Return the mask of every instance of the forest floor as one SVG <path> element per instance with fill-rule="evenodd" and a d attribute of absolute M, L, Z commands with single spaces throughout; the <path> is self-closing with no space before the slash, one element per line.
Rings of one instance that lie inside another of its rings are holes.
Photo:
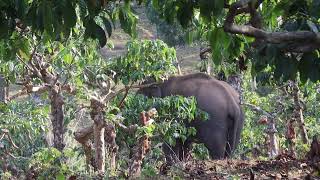
<path fill-rule="evenodd" d="M 178 164 L 170 168 L 165 174 L 157 178 L 161 179 L 166 179 L 169 177 L 180 177 L 184 179 L 320 179 L 319 175 L 320 163 L 316 163 L 303 159 L 302 160 L 294 158 L 288 155 L 281 155 L 271 160 L 261 161 L 263 160 L 228 160 L 208 161 L 192 160 Z M 176 47 L 177 57 L 182 69 L 183 73 L 197 72 L 200 61 L 199 53 L 200 51 L 200 47 L 194 46 Z M 126 51 L 125 44 L 131 38 L 123 32 L 120 28 L 117 28 L 110 39 L 114 45 L 114 49 L 101 49 L 101 52 L 105 57 L 110 58 L 124 54 Z M 139 17 L 138 30 L 138 39 L 155 39 L 157 38 L 155 25 L 150 23 L 146 16 L 143 8 L 137 8 L 136 11 Z"/>
<path fill-rule="evenodd" d="M 185 179 L 280 179 L 320 179 L 316 177 L 317 173 L 313 167 L 318 166 L 310 161 L 296 159 L 289 156 L 280 155 L 276 158 L 272 160 L 261 161 L 257 160 L 243 161 L 245 160 L 227 160 L 209 161 L 205 161 L 193 160 L 186 163 L 181 169 L 177 171 L 174 167 L 172 175 L 176 175 Z"/>

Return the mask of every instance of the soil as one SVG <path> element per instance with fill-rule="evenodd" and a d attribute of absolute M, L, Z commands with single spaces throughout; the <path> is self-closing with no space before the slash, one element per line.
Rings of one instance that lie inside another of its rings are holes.
<path fill-rule="evenodd" d="M 183 171 L 184 175 L 183 179 L 303 179 L 307 178 L 314 179 L 320 179 L 315 176 L 317 175 L 313 168 L 314 164 L 310 161 L 300 160 L 285 155 L 281 155 L 273 160 L 264 161 L 254 160 L 247 161 L 237 160 L 229 160 L 207 161 L 193 161 L 187 162 Z"/>

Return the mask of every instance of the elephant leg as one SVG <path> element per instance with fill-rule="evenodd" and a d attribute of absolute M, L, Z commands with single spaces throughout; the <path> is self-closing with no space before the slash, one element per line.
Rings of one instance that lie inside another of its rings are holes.
<path fill-rule="evenodd" d="M 178 161 L 182 161 L 186 159 L 187 158 L 191 148 L 191 140 L 188 139 L 183 143 L 181 139 L 176 139 L 176 144 L 175 146 L 171 146 L 168 144 L 167 143 L 163 143 L 163 151 L 165 155 L 166 161 L 166 162 L 169 166 Z"/>
<path fill-rule="evenodd" d="M 209 151 L 209 153 L 212 159 L 222 159 L 225 157 L 226 149 L 226 144 L 227 140 L 226 133 L 226 128 L 219 126 L 214 126 L 206 125 L 206 127 L 202 127 L 202 128 L 199 135 L 200 135 L 200 141 L 205 144 L 205 145 Z"/>

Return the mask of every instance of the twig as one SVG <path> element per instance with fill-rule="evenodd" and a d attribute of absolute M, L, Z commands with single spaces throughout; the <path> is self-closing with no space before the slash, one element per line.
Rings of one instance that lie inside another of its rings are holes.
<path fill-rule="evenodd" d="M 249 103 L 243 103 L 243 105 L 247 106 L 253 110 L 257 112 L 262 113 L 264 115 L 265 115 L 270 118 L 273 119 L 275 118 L 272 114 L 264 110 L 260 107 Z"/>
<path fill-rule="evenodd" d="M 141 85 L 133 85 L 129 87 L 129 91 L 131 89 L 136 89 L 149 87 L 151 86 L 160 84 L 162 82 L 154 82 L 156 83 L 152 83 Z M 121 93 L 127 90 L 127 87 L 126 87 L 124 88 L 123 88 L 113 94 L 110 98 L 111 99 L 115 97 Z"/>
<path fill-rule="evenodd" d="M 0 140 L 2 140 L 4 137 L 6 135 L 9 141 L 14 148 L 18 149 L 19 148 L 13 141 L 10 135 L 9 130 L 5 129 L 1 129 L 1 130 L 3 133 L 1 136 Z"/>
<path fill-rule="evenodd" d="M 42 93 L 48 90 L 50 88 L 47 86 L 41 86 L 37 87 L 31 87 L 29 90 L 28 87 L 26 87 L 21 90 L 15 94 L 10 97 L 7 98 L 8 101 L 10 101 L 21 96 L 27 95 L 33 93 Z"/>
<path fill-rule="evenodd" d="M 31 71 L 33 72 L 35 70 L 27 64 L 17 53 L 16 55 L 19 60 L 20 61 Z"/>
<path fill-rule="evenodd" d="M 118 106 L 120 109 L 123 105 L 124 101 L 127 96 L 129 92 L 130 87 L 133 85 L 133 81 L 129 87 L 126 87 L 126 90 L 124 96 L 121 100 L 119 104 L 118 105 Z"/>

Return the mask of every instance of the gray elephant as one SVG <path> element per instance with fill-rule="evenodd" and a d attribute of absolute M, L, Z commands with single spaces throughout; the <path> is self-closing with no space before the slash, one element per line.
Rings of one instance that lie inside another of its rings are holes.
<path fill-rule="evenodd" d="M 196 128 L 197 132 L 196 136 L 188 139 L 183 143 L 178 139 L 175 147 L 170 147 L 164 143 L 163 149 L 168 161 L 172 161 L 172 158 L 179 158 L 180 160 L 186 157 L 191 146 L 192 142 L 204 143 L 208 149 L 211 157 L 214 159 L 222 159 L 230 156 L 235 149 L 239 141 L 244 119 L 243 113 L 239 103 L 239 94 L 228 84 L 226 82 L 217 80 L 204 73 L 196 73 L 187 75 L 170 77 L 169 79 L 152 86 L 139 89 L 137 93 L 139 93 L 149 97 L 164 97 L 172 95 L 180 95 L 186 97 L 193 96 L 196 98 L 198 107 L 209 114 L 209 119 L 205 121 L 195 118 L 191 123 L 186 126 L 191 126 Z M 146 84 L 153 82 L 151 79 L 143 83 Z"/>

